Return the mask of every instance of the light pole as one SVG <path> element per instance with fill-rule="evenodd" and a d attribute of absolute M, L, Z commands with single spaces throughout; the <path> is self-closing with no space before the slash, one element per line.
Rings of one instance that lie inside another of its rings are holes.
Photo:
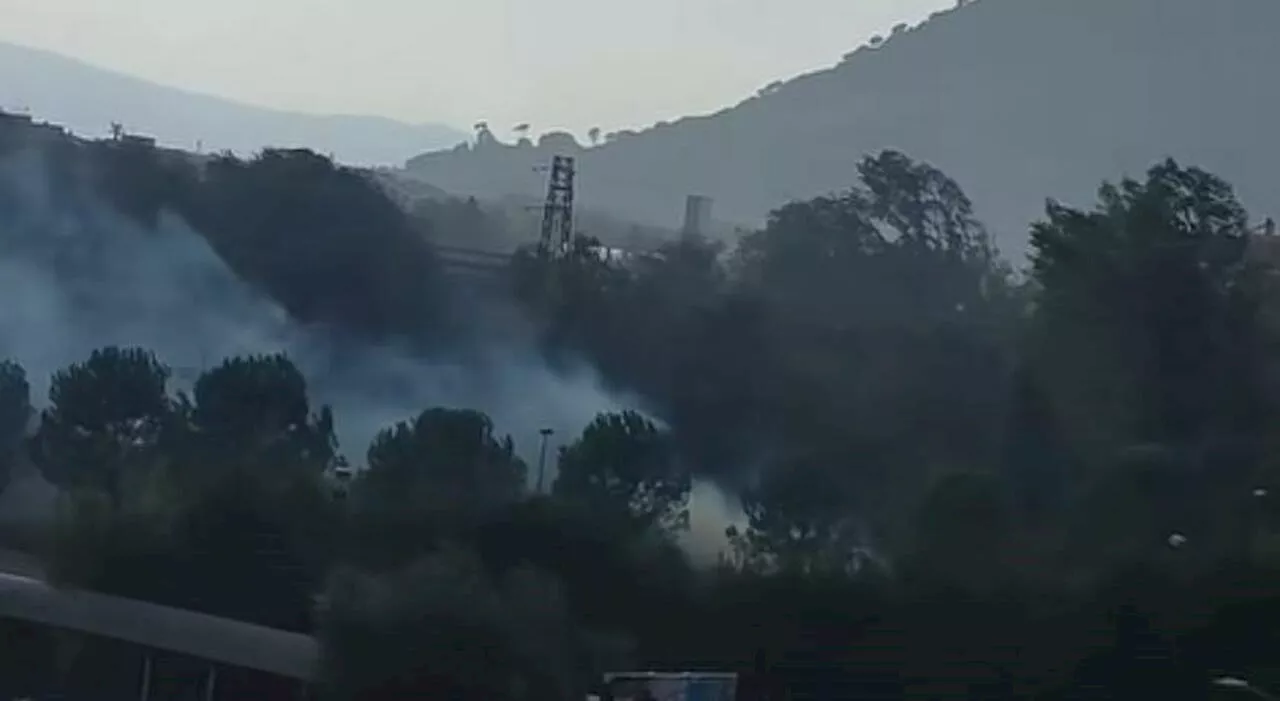
<path fill-rule="evenodd" d="M 548 442 L 549 437 L 554 433 L 554 429 L 544 428 L 540 430 L 541 439 L 540 452 L 537 479 L 537 492 L 541 494 L 544 489 L 544 481 Z"/>

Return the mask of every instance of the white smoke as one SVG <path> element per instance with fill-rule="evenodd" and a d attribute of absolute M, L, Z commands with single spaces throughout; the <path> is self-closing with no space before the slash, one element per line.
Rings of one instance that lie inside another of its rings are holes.
<path fill-rule="evenodd" d="M 341 449 L 353 464 L 362 464 L 368 444 L 378 431 L 430 407 L 474 408 L 490 414 L 499 433 L 511 434 L 519 453 L 536 473 L 542 429 L 553 429 L 547 454 L 548 483 L 553 476 L 557 446 L 574 439 L 598 413 L 639 407 L 639 401 L 604 391 L 594 371 L 584 364 L 570 374 L 551 372 L 529 344 L 496 346 L 450 360 L 422 358 L 396 346 L 361 344 L 294 323 L 280 307 L 238 279 L 201 236 L 175 215 L 162 215 L 154 228 L 144 227 L 107 206 L 92 192 L 62 183 L 53 190 L 41 155 L 27 151 L 0 159 L 0 356 L 17 360 L 27 369 L 36 406 L 44 404 L 51 375 L 106 345 L 150 348 L 174 371 L 174 389 L 186 389 L 200 373 L 229 356 L 285 352 L 307 377 L 313 403 L 332 406 Z M 711 485 L 699 485 L 694 494 L 693 527 L 687 539 L 692 555 L 713 560 L 734 509 Z"/>
<path fill-rule="evenodd" d="M 553 428 L 555 439 L 570 440 L 598 413 L 635 405 L 603 390 L 593 372 L 585 366 L 569 374 L 555 374 L 528 348 L 499 348 L 472 354 L 464 361 L 430 361 L 390 345 L 357 344 L 293 323 L 282 309 L 237 279 L 203 238 L 177 217 L 163 214 L 154 230 L 135 223 L 87 192 L 52 191 L 40 155 L 25 152 L 0 160 L 0 355 L 18 360 L 27 369 L 36 403 L 43 401 L 51 374 L 106 345 L 137 346 L 152 350 L 173 369 L 177 389 L 230 355 L 286 352 L 308 378 L 314 403 L 333 406 L 344 451 L 353 462 L 359 462 L 375 432 L 431 406 L 476 408 L 490 414 L 500 432 L 511 434 L 522 456 L 536 455 L 541 428 Z"/>

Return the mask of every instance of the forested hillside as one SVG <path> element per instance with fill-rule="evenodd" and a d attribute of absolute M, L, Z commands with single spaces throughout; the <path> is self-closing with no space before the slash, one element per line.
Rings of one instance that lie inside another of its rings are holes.
<path fill-rule="evenodd" d="M 7 465 L 23 454 L 66 494 L 48 558 L 58 581 L 318 634 L 324 647 L 321 689 L 339 699 L 391 699 L 444 690 L 462 699 L 577 699 L 603 671 L 622 667 L 743 669 L 761 655 L 796 698 L 1073 698 L 1092 693 L 1141 698 L 1207 698 L 1223 673 L 1273 684 L 1276 560 L 1274 425 L 1278 418 L 1274 264 L 1228 185 L 1204 170 L 1158 162 L 1141 178 L 1104 185 L 1094 208 L 1051 205 L 1032 232 L 1032 285 L 1010 278 L 962 191 L 943 172 L 889 151 L 859 163 L 857 182 L 838 195 L 784 205 L 722 265 L 711 244 L 690 240 L 626 267 L 598 257 L 585 239 L 558 262 L 522 253 L 510 273 L 552 363 L 585 354 L 617 385 L 635 388 L 662 422 L 628 410 L 601 413 L 554 453 L 546 482 L 489 416 L 475 409 L 425 402 L 363 443 L 338 441 L 343 423 L 360 415 L 313 404 L 306 378 L 286 356 L 243 355 L 208 366 L 184 394 L 173 391 L 173 368 L 145 349 L 107 346 L 57 371 L 41 393 L 19 363 L 0 364 L 0 431 Z M 690 526 L 694 481 L 708 476 L 734 490 L 744 509 L 716 568 L 694 567 L 676 547 Z M 107 657 L 79 656 L 72 688 L 91 688 Z M 366 468 L 338 493 L 325 481 L 345 455 Z"/>
<path fill-rule="evenodd" d="M 1209 698 L 1223 674 L 1275 689 L 1280 561 L 1276 426 L 1280 421 L 1275 228 L 1250 217 L 1228 181 L 1193 165 L 1159 158 L 1133 177 L 1113 176 L 1082 206 L 1051 201 L 1029 230 L 1030 270 L 1014 276 L 962 187 L 937 166 L 892 149 L 856 160 L 834 194 L 774 203 L 765 224 L 730 247 L 690 236 L 650 255 L 615 260 L 584 236 L 560 256 L 520 250 L 507 270 L 509 321 L 522 331 L 487 346 L 456 332 L 486 312 L 439 273 L 426 233 L 367 176 L 307 152 L 269 151 L 254 159 L 197 159 L 122 139 L 91 144 L 23 126 L 0 137 L 0 369 L 0 468 L 30 462 L 63 496 L 41 552 L 55 581 L 312 633 L 321 640 L 320 692 L 334 699 L 578 700 L 605 671 L 627 668 L 746 670 L 763 658 L 794 698 Z M 71 687 L 85 695 L 112 665 L 95 640 L 77 657 L 50 636 L 41 643 L 74 659 Z M 40 673 L 0 658 L 0 692 L 43 690 Z M 714 530 L 697 523 L 711 483 L 740 508 Z M 469 227 L 471 205 L 451 203 L 450 226 Z"/>
<path fill-rule="evenodd" d="M 964 187 L 1001 245 L 1019 265 L 1026 250 L 1028 224 L 1040 213 L 1046 194 L 1080 205 L 1087 204 L 1098 181 L 1119 174 L 1139 175 L 1152 161 L 1171 156 L 1207 167 L 1235 183 L 1244 201 L 1260 213 L 1280 213 L 1273 182 L 1280 151 L 1275 135 L 1275 115 L 1280 113 L 1280 85 L 1271 76 L 1279 57 L 1272 33 L 1280 24 L 1280 5 L 1270 0 L 976 0 L 850 53 L 837 66 L 774 85 L 728 110 L 610 136 L 598 148 L 576 148 L 561 135 L 522 149 L 482 139 L 478 147 L 427 154 L 409 162 L 409 172 L 449 191 L 473 195 L 538 194 L 542 185 L 532 166 L 546 164 L 552 152 L 567 151 L 579 157 L 580 203 L 649 224 L 672 225 L 687 193 L 714 196 L 719 219 L 755 227 L 776 204 L 824 194 L 846 186 L 859 158 L 890 147 L 940 166 Z"/>
<path fill-rule="evenodd" d="M 27 197 L 33 189 L 47 198 L 43 206 L 89 228 L 99 221 L 76 210 L 76 201 L 86 196 L 103 202 L 111 213 L 143 228 L 155 230 L 158 237 L 173 233 L 164 218 L 176 218 L 202 235 L 238 277 L 262 291 L 303 323 L 334 323 L 376 335 L 426 333 L 431 325 L 430 308 L 440 300 L 431 285 L 438 283 L 429 244 L 404 213 L 368 178 L 308 151 L 268 150 L 248 161 L 225 155 L 198 159 L 178 151 L 164 151 L 132 139 L 85 141 L 41 131 L 21 123 L 0 126 L 0 155 L 9 166 L 12 184 L 6 190 L 9 211 L 15 215 L 34 205 Z M 55 248 L 62 244 L 43 230 L 20 231 L 11 223 L 10 235 L 21 234 L 29 246 Z M 88 273 L 99 263 L 88 251 L 80 251 Z M 20 182 L 22 176 L 33 178 L 35 182 Z"/>
<path fill-rule="evenodd" d="M 343 429 L 344 438 L 365 442 L 386 422 L 406 416 L 426 400 L 485 407 L 517 438 L 523 455 L 536 451 L 539 429 L 576 430 L 597 412 L 619 404 L 597 387 L 590 368 L 575 366 L 567 374 L 553 375 L 541 361 L 527 332 L 470 290 L 444 278 L 429 239 L 476 226 L 465 203 L 441 203 L 442 210 L 409 215 L 400 209 L 366 173 L 338 165 L 307 151 L 273 150 L 247 160 L 224 156 L 198 158 L 129 139 L 86 141 L 19 120 L 0 121 L 0 297 L 0 353 L 26 363 L 38 393 L 45 392 L 51 372 L 103 344 L 143 345 L 163 354 L 183 386 L 224 355 L 286 351 L 299 364 L 324 401 L 353 409 Z"/>

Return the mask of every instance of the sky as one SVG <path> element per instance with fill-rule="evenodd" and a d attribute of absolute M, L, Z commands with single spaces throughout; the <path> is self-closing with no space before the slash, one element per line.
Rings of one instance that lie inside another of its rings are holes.
<path fill-rule="evenodd" d="M 875 34 L 886 33 L 897 22 L 915 23 L 955 0 L 0 0 L 0 40 L 51 50 L 141 78 L 264 106 L 319 113 L 377 114 L 410 122 L 441 122 L 464 128 L 484 119 L 499 133 L 520 122 L 530 122 L 535 133 L 562 128 L 581 134 L 594 125 L 606 130 L 645 127 L 660 120 L 713 111 L 735 103 L 772 81 L 828 66 Z"/>

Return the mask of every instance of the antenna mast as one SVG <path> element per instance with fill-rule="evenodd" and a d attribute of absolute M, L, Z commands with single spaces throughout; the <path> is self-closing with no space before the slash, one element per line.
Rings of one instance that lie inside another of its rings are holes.
<path fill-rule="evenodd" d="M 553 159 L 549 174 L 547 195 L 543 208 L 540 237 L 538 251 L 540 256 L 548 258 L 558 258 L 568 251 L 572 243 L 574 186 L 575 165 L 573 157 L 556 155 Z"/>

